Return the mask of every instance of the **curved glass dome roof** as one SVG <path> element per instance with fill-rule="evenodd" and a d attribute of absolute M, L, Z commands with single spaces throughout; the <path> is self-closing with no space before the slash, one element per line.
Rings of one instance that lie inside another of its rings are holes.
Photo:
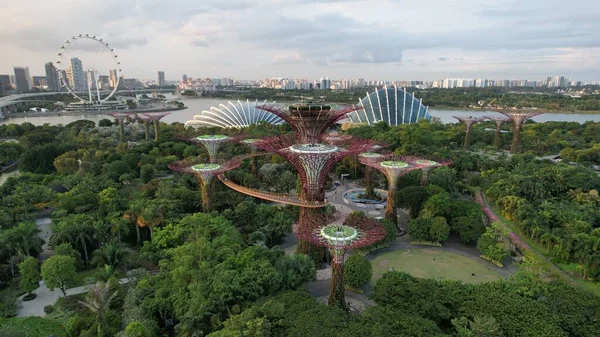
<path fill-rule="evenodd" d="M 404 89 L 400 89 L 396 87 L 387 87 L 387 86 L 367 94 L 364 99 L 359 100 L 359 104 L 363 109 L 349 113 L 348 116 L 353 123 L 364 123 L 371 125 L 382 121 L 391 126 L 395 126 L 403 124 L 415 123 L 422 119 L 432 120 L 428 112 L 428 107 L 423 105 L 421 101 L 415 98 L 413 94 L 409 93 Z"/>
<path fill-rule="evenodd" d="M 236 102 L 229 101 L 227 105 L 221 104 L 217 107 L 212 107 L 208 110 L 202 111 L 200 115 L 195 115 L 194 119 L 186 122 L 185 127 L 191 126 L 194 127 L 211 127 L 234 128 L 241 128 L 261 122 L 267 122 L 273 124 L 281 124 L 285 122 L 282 119 L 275 115 L 263 110 L 255 108 L 260 105 L 267 103 L 267 101 L 262 102 L 254 101 L 252 102 L 248 100 L 244 102 L 239 100 Z"/>

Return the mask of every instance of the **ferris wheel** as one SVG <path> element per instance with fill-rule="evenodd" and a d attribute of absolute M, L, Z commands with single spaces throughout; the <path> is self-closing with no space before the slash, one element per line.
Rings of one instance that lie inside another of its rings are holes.
<path fill-rule="evenodd" d="M 60 52 L 58 53 L 57 70 L 62 87 L 82 102 L 93 103 L 95 102 L 100 103 L 107 101 L 114 95 L 118 88 L 121 78 L 121 72 L 120 63 L 117 55 L 107 42 L 100 38 L 87 34 L 80 34 L 69 39 L 60 47 Z"/>

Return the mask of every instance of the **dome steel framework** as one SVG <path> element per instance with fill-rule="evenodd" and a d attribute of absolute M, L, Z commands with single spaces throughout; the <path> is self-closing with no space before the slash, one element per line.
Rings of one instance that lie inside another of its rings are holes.
<path fill-rule="evenodd" d="M 256 106 L 267 104 L 267 100 L 260 103 L 257 100 L 252 103 L 249 99 L 244 102 L 239 100 L 236 102 L 229 101 L 227 105 L 221 104 L 217 107 L 212 107 L 208 110 L 202 111 L 200 115 L 195 115 L 193 120 L 190 120 L 185 123 L 185 127 L 210 127 L 233 128 L 239 129 L 254 124 L 265 122 L 273 124 L 284 124 L 283 120 L 277 116 L 260 109 Z"/>

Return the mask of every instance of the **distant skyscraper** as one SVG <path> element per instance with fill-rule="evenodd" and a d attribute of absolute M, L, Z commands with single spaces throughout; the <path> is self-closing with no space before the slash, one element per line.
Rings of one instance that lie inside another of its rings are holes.
<path fill-rule="evenodd" d="M 157 85 L 160 87 L 162 87 L 166 85 L 165 76 L 164 71 L 158 71 L 157 81 Z"/>
<path fill-rule="evenodd" d="M 110 81 L 109 76 L 104 75 L 100 75 L 99 77 L 99 81 L 100 89 L 103 90 L 108 90 L 110 86 Z"/>
<path fill-rule="evenodd" d="M 3 75 L 0 75 L 0 93 L 6 93 L 4 92 L 12 89 L 12 87 L 10 79 L 10 75 L 5 75 L 7 74 Z"/>
<path fill-rule="evenodd" d="M 46 86 L 47 85 L 46 78 L 45 76 L 33 76 L 32 79 L 32 85 L 33 87 L 42 88 Z"/>
<path fill-rule="evenodd" d="M 322 90 L 326 90 L 330 89 L 331 83 L 329 78 L 328 77 L 324 78 L 321 77 L 320 82 L 320 89 Z"/>
<path fill-rule="evenodd" d="M 48 92 L 49 91 L 60 91 L 61 87 L 60 81 L 57 70 L 51 61 L 45 64 L 46 79 Z"/>
<path fill-rule="evenodd" d="M 32 81 L 28 67 L 14 67 L 15 79 L 16 88 L 18 91 L 25 92 L 30 91 L 32 87 L 32 85 L 31 81 Z"/>
<path fill-rule="evenodd" d="M 109 84 L 111 88 L 113 88 L 117 85 L 118 81 L 118 79 L 117 70 L 115 69 L 109 71 Z"/>
<path fill-rule="evenodd" d="M 187 82 L 188 78 L 186 74 L 183 74 L 182 78 L 182 82 Z"/>
<path fill-rule="evenodd" d="M 84 72 L 82 62 L 77 58 L 75 57 L 70 59 L 71 65 L 67 70 L 67 74 L 68 82 L 70 89 L 76 92 L 84 92 L 88 91 L 87 78 L 86 72 Z"/>

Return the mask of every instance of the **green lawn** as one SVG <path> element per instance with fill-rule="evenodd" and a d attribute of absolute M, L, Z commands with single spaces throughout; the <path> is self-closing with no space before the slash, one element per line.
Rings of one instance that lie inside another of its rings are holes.
<path fill-rule="evenodd" d="M 424 278 L 447 279 L 461 281 L 467 283 L 477 283 L 493 281 L 502 279 L 501 275 L 486 266 L 483 261 L 473 259 L 454 253 L 426 248 L 417 248 L 419 249 L 400 250 L 383 254 L 372 260 L 373 272 L 371 283 L 373 286 L 379 278 L 388 270 L 388 267 L 392 267 L 397 271 L 404 271 L 416 277 Z"/>

